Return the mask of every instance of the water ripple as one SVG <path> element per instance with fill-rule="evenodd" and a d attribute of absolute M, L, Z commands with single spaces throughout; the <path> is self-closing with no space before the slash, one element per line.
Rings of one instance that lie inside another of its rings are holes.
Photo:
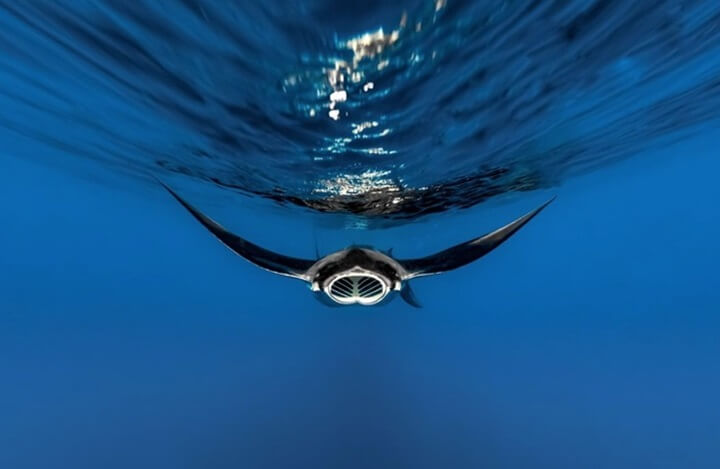
<path fill-rule="evenodd" d="M 176 173 L 277 202 L 322 211 L 406 220 L 454 208 L 469 207 L 500 194 L 546 187 L 578 173 L 600 167 L 716 124 L 720 115 L 720 5 L 711 1 L 474 1 L 336 2 L 331 0 L 262 2 L 76 0 L 63 2 L 40 0 L 29 2 L 0 1 L 0 142 L 22 140 L 31 153 L 55 163 L 82 157 L 133 175 Z"/>

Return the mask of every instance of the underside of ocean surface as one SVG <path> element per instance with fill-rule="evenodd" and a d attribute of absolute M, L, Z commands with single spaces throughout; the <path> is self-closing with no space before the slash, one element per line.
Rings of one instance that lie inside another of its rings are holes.
<path fill-rule="evenodd" d="M 720 468 L 720 208 L 720 4 L 714 1 L 510 0 L 299 1 L 117 0 L 0 1 L 0 469 L 255 468 Z M 229 251 L 170 196 L 159 180 L 236 235 L 283 255 L 313 260 L 353 245 L 371 246 L 402 258 L 422 257 L 491 232 L 554 197 L 555 201 L 505 243 L 476 262 L 439 275 L 411 280 L 421 309 L 399 300 L 380 306 L 329 307 L 316 301 L 305 283 L 264 271 Z"/>

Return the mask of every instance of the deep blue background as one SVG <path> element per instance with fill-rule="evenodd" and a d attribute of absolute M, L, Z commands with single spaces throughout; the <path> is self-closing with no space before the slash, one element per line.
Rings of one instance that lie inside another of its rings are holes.
<path fill-rule="evenodd" d="M 720 114 L 718 6 L 711 2 L 531 2 L 452 2 L 436 11 L 433 2 L 409 1 L 390 7 L 381 2 L 289 1 L 246 4 L 217 2 L 0 2 L 0 469 L 254 468 L 720 468 L 720 249 L 719 118 Z M 372 244 L 403 258 L 424 255 L 495 229 L 557 194 L 557 200 L 502 247 L 476 263 L 450 273 L 412 282 L 424 309 L 413 309 L 399 300 L 380 308 L 328 308 L 315 302 L 304 284 L 257 269 L 222 247 L 160 188 L 137 175 L 158 172 L 206 212 L 246 238 L 286 254 L 312 257 L 316 240 L 323 255 L 352 243 Z M 534 191 L 504 194 L 465 210 L 451 210 L 380 229 L 362 229 L 365 219 L 308 212 L 246 195 L 279 185 L 299 197 L 320 188 L 340 192 L 347 179 L 377 188 L 392 178 L 411 188 L 470 173 L 486 163 L 544 177 Z M 406 7 L 410 31 L 388 54 L 362 63 L 364 72 L 377 83 L 372 95 L 351 90 L 338 122 L 327 117 L 329 87 L 324 74 L 345 39 L 382 26 L 390 32 Z M 242 189 L 233 193 L 176 173 L 235 182 Z M 353 133 L 352 123 L 377 119 L 376 135 Z M 280 86 L 290 75 L 307 79 L 297 88 Z M 583 12 L 600 3 L 608 7 L 585 17 Z M 412 34 L 417 19 L 423 20 L 423 34 Z M 495 20 L 477 26 L 487 9 Z M 386 57 L 392 64 L 380 72 L 377 63 Z"/>
<path fill-rule="evenodd" d="M 329 309 L 315 303 L 301 283 L 266 273 L 232 256 L 161 191 L 148 188 L 131 195 L 8 157 L 0 158 L 2 229 L 0 364 L 1 374 L 0 466 L 9 468 L 174 467 L 512 467 L 717 468 L 720 413 L 718 246 L 719 236 L 716 135 L 709 135 L 569 182 L 556 190 L 559 200 L 515 238 L 481 262 L 443 276 L 415 281 L 415 289 L 427 307 L 417 311 L 397 301 L 382 309 Z M 380 247 L 394 245 L 397 253 L 424 253 L 489 229 L 535 205 L 545 193 L 521 200 L 371 235 Z M 243 228 L 272 246 L 296 253 L 312 253 L 311 230 L 299 220 L 279 221 L 256 213 Z M 321 232 L 318 236 L 330 250 L 343 241 L 344 232 Z M 285 239 L 286 223 L 295 227 L 299 245 Z"/>

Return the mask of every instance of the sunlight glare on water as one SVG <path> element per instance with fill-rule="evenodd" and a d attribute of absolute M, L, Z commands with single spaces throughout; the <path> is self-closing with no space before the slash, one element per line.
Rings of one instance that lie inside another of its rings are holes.
<path fill-rule="evenodd" d="M 705 125 L 716 126 L 720 111 L 720 27 L 720 6 L 710 1 L 507 1 L 411 0 L 393 3 L 374 1 L 347 3 L 325 0 L 277 2 L 126 2 L 87 0 L 75 2 L 0 2 L 0 25 L 4 30 L 0 74 L 6 86 L 0 95 L 2 137 L 23 141 L 25 153 L 59 166 L 72 159 L 92 160 L 113 170 L 140 177 L 173 173 L 237 192 L 315 211 L 358 215 L 369 219 L 410 220 L 451 209 L 469 207 L 503 194 L 551 187 L 570 177 L 686 136 Z M 27 100 L 28 95 L 43 97 L 41 102 Z"/>

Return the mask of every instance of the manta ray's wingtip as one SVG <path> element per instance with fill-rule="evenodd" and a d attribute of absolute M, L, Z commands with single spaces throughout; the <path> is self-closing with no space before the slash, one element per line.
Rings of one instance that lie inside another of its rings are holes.
<path fill-rule="evenodd" d="M 149 173 L 149 177 L 152 179 L 171 194 L 177 198 L 177 195 L 171 187 L 167 184 L 159 177 L 157 175 Z"/>
<path fill-rule="evenodd" d="M 557 199 L 557 195 L 552 195 L 546 202 L 542 204 L 539 208 L 541 210 L 548 206 L 549 205 Z"/>
<path fill-rule="evenodd" d="M 156 175 L 150 173 L 150 177 L 153 179 L 173 197 L 177 201 L 197 218 L 199 215 L 203 216 L 192 206 L 186 201 L 166 183 Z"/>
<path fill-rule="evenodd" d="M 552 197 L 533 210 L 520 217 L 514 221 L 495 231 L 491 234 L 489 236 L 501 235 L 502 242 L 513 234 L 541 212 L 558 197 L 554 194 Z"/>
<path fill-rule="evenodd" d="M 498 247 L 529 222 L 558 197 L 554 196 L 541 205 L 511 222 L 493 231 L 482 236 L 465 242 L 426 257 L 413 259 L 397 260 L 407 272 L 404 279 L 408 280 L 417 277 L 437 274 L 458 268 L 476 260 Z"/>
<path fill-rule="evenodd" d="M 525 218 L 526 216 L 528 221 L 535 216 L 545 209 L 548 206 L 557 199 L 557 195 L 553 195 L 553 196 L 539 206 L 535 209 L 526 215 L 525 214 Z"/>

